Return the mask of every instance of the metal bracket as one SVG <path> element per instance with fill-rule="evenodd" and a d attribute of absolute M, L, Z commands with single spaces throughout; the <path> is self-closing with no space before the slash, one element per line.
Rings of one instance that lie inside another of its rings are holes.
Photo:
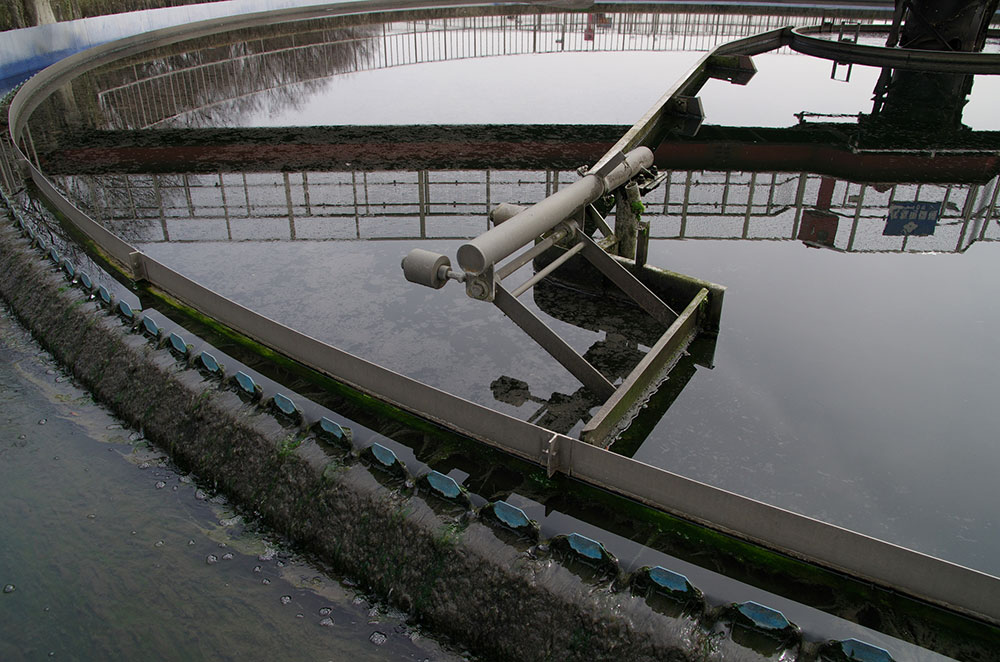
<path fill-rule="evenodd" d="M 138 251 L 129 252 L 129 267 L 132 273 L 132 276 L 135 281 L 143 281 L 148 280 L 143 253 Z"/>
<path fill-rule="evenodd" d="M 550 478 L 558 471 L 558 435 L 554 434 L 550 438 L 542 444 L 539 461 L 542 465 L 546 467 L 548 477 Z"/>
<path fill-rule="evenodd" d="M 490 302 L 494 301 L 496 289 L 496 280 L 494 277 L 494 268 L 492 264 L 480 274 L 473 275 L 466 272 L 465 285 L 466 283 L 466 293 L 470 298 Z"/>
<path fill-rule="evenodd" d="M 720 80 L 725 80 L 737 85 L 747 85 L 755 74 L 757 70 L 750 56 L 745 55 L 716 55 L 709 58 L 706 64 L 706 72 L 709 77 Z"/>
<path fill-rule="evenodd" d="M 692 136 L 696 135 L 704 119 L 704 114 L 699 97 L 689 96 L 675 96 L 670 101 L 669 109 L 671 114 L 678 120 L 678 128 L 682 135 L 688 136 Z"/>

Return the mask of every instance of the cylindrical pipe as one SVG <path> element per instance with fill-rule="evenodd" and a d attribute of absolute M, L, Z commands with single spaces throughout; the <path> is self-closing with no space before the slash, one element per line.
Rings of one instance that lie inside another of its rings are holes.
<path fill-rule="evenodd" d="M 500 261 L 592 202 L 631 179 L 643 169 L 652 165 L 653 157 L 651 150 L 646 147 L 639 147 L 629 153 L 623 162 L 604 178 L 590 174 L 558 191 L 459 248 L 457 254 L 459 264 L 467 273 L 478 274 Z"/>
<path fill-rule="evenodd" d="M 516 298 L 553 272 L 557 268 L 581 251 L 585 245 L 582 241 L 565 252 L 511 292 L 511 296 Z"/>

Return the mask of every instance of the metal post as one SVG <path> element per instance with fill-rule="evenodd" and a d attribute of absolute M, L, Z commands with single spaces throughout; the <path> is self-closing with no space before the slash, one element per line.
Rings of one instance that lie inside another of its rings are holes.
<path fill-rule="evenodd" d="M 287 172 L 283 172 L 282 174 L 286 200 L 287 213 L 289 224 L 290 239 L 295 241 L 296 235 L 294 216 L 293 203 L 291 194 L 290 177 Z"/>
<path fill-rule="evenodd" d="M 638 210 L 642 210 L 642 203 L 637 184 L 631 182 L 615 192 L 616 202 L 616 212 L 614 233 L 619 240 L 617 252 L 619 256 L 631 259 L 635 259 L 638 230 L 640 221 Z"/>
<path fill-rule="evenodd" d="M 753 172 L 751 176 L 748 193 L 748 197 L 743 227 L 742 238 L 744 239 L 748 238 L 749 232 L 750 220 L 752 213 L 752 208 L 754 197 L 757 173 Z"/>
<path fill-rule="evenodd" d="M 801 221 L 803 200 L 807 181 L 807 177 L 806 173 L 800 173 L 796 195 L 795 204 L 795 213 L 791 235 L 790 239 L 797 239 L 799 226 Z"/>
<path fill-rule="evenodd" d="M 231 222 L 228 204 L 226 189 L 222 172 L 218 173 L 218 180 L 221 196 L 223 209 L 227 232 L 227 236 L 228 240 L 232 241 L 232 235 Z"/>
<path fill-rule="evenodd" d="M 854 242 L 863 204 L 865 191 L 866 191 L 867 185 L 862 184 L 858 194 L 857 202 L 849 240 L 847 250 L 849 252 L 853 250 Z"/>

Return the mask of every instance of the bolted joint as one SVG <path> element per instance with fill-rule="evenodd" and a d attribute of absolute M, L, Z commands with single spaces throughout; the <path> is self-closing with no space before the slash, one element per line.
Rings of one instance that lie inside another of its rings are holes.
<path fill-rule="evenodd" d="M 475 275 L 465 274 L 466 294 L 471 298 L 482 301 L 493 302 L 495 295 L 495 285 L 494 270 L 492 266 L 483 272 Z"/>

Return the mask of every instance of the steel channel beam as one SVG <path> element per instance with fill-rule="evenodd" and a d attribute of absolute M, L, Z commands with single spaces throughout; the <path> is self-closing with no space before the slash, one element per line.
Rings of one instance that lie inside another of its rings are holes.
<path fill-rule="evenodd" d="M 583 253 L 584 257 L 643 309 L 664 326 L 669 326 L 674 323 L 678 315 L 654 293 L 637 278 L 589 237 L 581 234 L 581 241 L 584 245 Z"/>
<path fill-rule="evenodd" d="M 606 446 L 605 442 L 628 413 L 643 402 L 673 364 L 679 359 L 681 354 L 697 333 L 700 320 L 700 308 L 708 297 L 708 290 L 703 287 L 685 309 L 600 409 L 584 427 L 581 433 L 582 440 L 590 444 Z"/>
<path fill-rule="evenodd" d="M 773 506 L 662 470 L 583 442 L 573 444 L 571 475 L 586 482 L 602 485 L 639 501 L 711 527 L 803 560 L 809 561 L 996 624 L 1000 621 L 1000 582 L 998 578 Z"/>
<path fill-rule="evenodd" d="M 607 400 L 615 393 L 615 387 L 598 371 L 540 319 L 503 287 L 497 284 L 493 303 L 582 383 L 601 398 Z"/>
<path fill-rule="evenodd" d="M 676 96 L 696 96 L 700 89 L 711 77 L 708 72 L 711 59 L 721 55 L 753 55 L 773 50 L 786 44 L 790 28 L 781 28 L 723 44 L 703 56 L 687 73 L 684 77 L 670 87 L 660 98 L 590 170 L 600 170 L 618 153 L 627 153 L 639 146 L 656 147 L 662 139 L 662 133 L 670 115 L 669 106 Z"/>
<path fill-rule="evenodd" d="M 574 215 L 587 205 L 630 180 L 643 169 L 651 166 L 653 162 L 653 152 L 647 148 L 639 148 L 629 152 L 622 163 L 605 176 L 590 174 L 563 188 L 460 247 L 457 252 L 458 263 L 467 273 L 480 274 L 568 218 Z"/>
<path fill-rule="evenodd" d="M 28 166 L 41 194 L 67 215 L 69 221 L 119 262 L 143 274 L 152 284 L 219 322 L 297 361 L 350 386 L 455 431 L 526 459 L 556 468 L 580 480 L 771 549 L 877 584 L 1000 626 L 1000 578 L 992 576 L 772 506 L 656 468 L 528 423 L 431 387 L 316 340 L 235 303 L 137 251 L 68 202 L 36 168 Z M 301 17 L 434 6 L 476 4 L 444 1 L 433 4 L 387 1 L 359 2 L 308 10 L 290 10 L 201 23 L 162 30 L 102 46 L 66 59 L 33 77 L 19 91 L 10 108 L 10 131 L 17 159 L 27 160 L 16 144 L 31 111 L 59 86 L 76 75 L 122 55 L 228 28 L 272 23 L 280 17 Z M 782 45 L 781 30 L 727 44 L 712 52 L 759 53 Z M 642 119 L 626 142 L 635 141 Z"/>

